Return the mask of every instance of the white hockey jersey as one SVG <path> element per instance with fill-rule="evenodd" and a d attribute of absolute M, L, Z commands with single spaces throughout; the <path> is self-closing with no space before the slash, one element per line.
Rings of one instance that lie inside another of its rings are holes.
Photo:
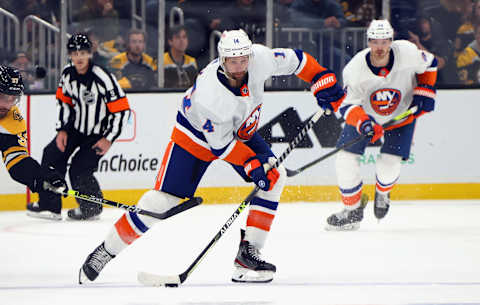
<path fill-rule="evenodd" d="M 356 54 L 343 70 L 344 87 L 346 92 L 346 97 L 340 109 L 340 113 L 346 118 L 355 105 L 361 105 L 366 113 L 375 119 L 378 124 L 383 124 L 392 118 L 402 113 L 408 109 L 412 102 L 414 89 L 417 85 L 417 80 L 416 75 L 431 71 L 436 71 L 436 64 L 433 55 L 427 51 L 419 50 L 413 43 L 403 40 L 392 41 L 391 49 L 394 55 L 394 61 L 391 70 L 385 77 L 374 74 L 367 63 L 366 56 L 370 52 L 370 48 L 365 49 Z"/>
<path fill-rule="evenodd" d="M 288 75 L 301 72 L 305 64 L 306 58 L 301 51 L 290 49 L 271 49 L 262 45 L 254 44 L 252 48 L 252 55 L 249 62 L 247 79 L 241 88 L 237 89 L 229 87 L 218 60 L 213 61 L 199 73 L 194 85 L 186 91 L 186 95 L 181 102 L 177 116 L 177 122 L 172 135 L 172 140 L 177 144 L 198 158 L 205 161 L 211 161 L 217 158 L 223 159 L 232 152 L 237 141 L 246 141 L 250 139 L 257 129 L 259 122 L 264 93 L 264 82 L 273 75 Z"/>

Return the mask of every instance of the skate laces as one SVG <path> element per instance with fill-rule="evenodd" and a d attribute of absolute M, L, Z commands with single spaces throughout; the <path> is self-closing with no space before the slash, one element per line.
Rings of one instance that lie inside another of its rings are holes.
<path fill-rule="evenodd" d="M 100 247 L 93 252 L 88 263 L 89 266 L 97 272 L 99 273 L 103 268 L 112 258 L 112 256 L 106 251 L 104 247 Z"/>
<path fill-rule="evenodd" d="M 379 208 L 387 208 L 387 207 L 389 203 L 389 199 L 387 194 L 376 193 L 375 204 L 376 207 Z"/>
<path fill-rule="evenodd" d="M 337 218 L 338 219 L 344 219 L 348 218 L 349 214 L 351 211 L 347 209 L 343 209 L 343 210 L 339 212 L 334 214 Z"/>
<path fill-rule="evenodd" d="M 251 259 L 252 259 L 258 262 L 266 262 L 261 258 L 261 254 L 259 250 L 254 246 L 250 244 L 247 247 L 246 251 Z"/>

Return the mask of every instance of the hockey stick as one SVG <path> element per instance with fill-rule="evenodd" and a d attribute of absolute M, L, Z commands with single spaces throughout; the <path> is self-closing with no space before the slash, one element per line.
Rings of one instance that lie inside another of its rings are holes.
<path fill-rule="evenodd" d="M 315 160 L 312 161 L 301 167 L 297 169 L 293 170 L 286 168 L 287 177 L 292 177 L 298 174 L 322 161 L 335 154 L 341 150 L 352 146 L 364 140 L 366 136 L 362 135 L 354 139 L 331 151 Z M 386 128 L 392 125 L 398 121 L 405 118 L 410 115 L 411 115 L 417 111 L 418 107 L 416 106 L 400 114 L 383 124 L 381 127 Z"/>
<path fill-rule="evenodd" d="M 144 272 L 138 272 L 138 281 L 144 285 L 149 286 L 155 286 L 178 287 L 179 284 L 183 283 L 203 259 L 205 256 L 225 233 L 241 213 L 242 213 L 259 190 L 257 185 L 228 219 L 226 222 L 214 237 L 193 262 L 183 273 L 176 275 L 165 276 Z M 297 135 L 291 143 L 289 143 L 289 146 L 276 161 L 272 168 L 277 168 L 291 152 L 303 139 L 307 133 L 318 120 L 324 112 L 321 108 L 310 120 Z"/>
<path fill-rule="evenodd" d="M 74 190 L 62 191 L 54 188 L 50 188 L 50 190 L 56 193 L 66 196 L 71 196 L 83 200 L 102 205 L 107 205 L 126 210 L 127 211 L 160 219 L 165 219 L 187 210 L 196 206 L 202 203 L 203 199 L 200 197 L 193 197 L 166 211 L 167 212 L 159 213 L 153 212 L 139 208 L 133 205 L 129 205 L 109 200 L 102 198 L 98 198 L 92 195 L 83 194 L 78 192 Z"/>

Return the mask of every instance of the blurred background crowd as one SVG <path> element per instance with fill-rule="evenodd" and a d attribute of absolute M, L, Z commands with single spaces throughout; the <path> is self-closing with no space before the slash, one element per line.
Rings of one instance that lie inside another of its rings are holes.
<path fill-rule="evenodd" d="M 389 7 L 388 13 L 396 34 L 396 39 L 406 39 L 436 55 L 439 62 L 439 86 L 468 86 L 480 84 L 480 0 L 273 0 L 272 18 L 268 19 L 266 0 L 165 0 L 165 16 L 159 19 L 159 0 L 63 0 L 68 4 L 66 12 L 67 34 L 83 32 L 88 34 L 93 43 L 94 61 L 115 73 L 122 87 L 128 90 L 138 91 L 159 90 L 157 69 L 164 69 L 163 88 L 174 89 L 185 89 L 192 85 L 197 73 L 216 56 L 215 46 L 219 35 L 225 29 L 243 28 L 255 43 L 269 44 L 273 47 L 289 47 L 303 49 L 317 58 L 320 63 L 331 68 L 341 76 L 341 70 L 356 52 L 366 47 L 365 30 L 371 19 L 384 17 L 386 2 Z M 0 61 L 25 70 L 37 65 L 47 66 L 48 76 L 45 80 L 37 80 L 25 73 L 29 91 L 54 91 L 62 68 L 59 64 L 59 52 L 58 36 L 62 18 L 60 0 L 0 0 Z M 299 89 L 306 86 L 299 81 L 283 78 L 277 78 L 267 85 L 274 89 Z M 158 37 L 159 21 L 164 25 L 164 49 L 160 50 Z M 20 30 L 15 32 L 15 23 L 8 23 L 17 17 Z M 270 42 L 267 34 L 269 22 L 273 34 Z M 40 25 L 46 28 L 46 34 L 40 31 Z M 20 36 L 21 42 L 11 42 Z"/>

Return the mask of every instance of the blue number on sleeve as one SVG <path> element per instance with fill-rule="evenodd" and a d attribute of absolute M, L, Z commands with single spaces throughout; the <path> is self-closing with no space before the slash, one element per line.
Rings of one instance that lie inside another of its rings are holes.
<path fill-rule="evenodd" d="M 281 56 L 285 59 L 285 53 L 283 52 L 274 52 L 274 56 L 276 57 Z"/>
<path fill-rule="evenodd" d="M 211 121 L 212 120 L 207 119 L 203 126 L 202 126 L 204 130 L 206 130 L 208 132 L 212 132 L 214 131 L 214 127 Z"/>

